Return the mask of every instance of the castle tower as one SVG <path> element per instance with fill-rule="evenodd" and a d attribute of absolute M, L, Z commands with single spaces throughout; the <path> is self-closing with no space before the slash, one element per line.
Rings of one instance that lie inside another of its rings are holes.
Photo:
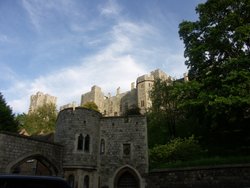
<path fill-rule="evenodd" d="M 104 95 L 101 90 L 101 88 L 95 85 L 95 86 L 92 87 L 90 92 L 86 93 L 81 96 L 81 105 L 82 107 L 85 103 L 89 102 L 93 102 L 97 105 L 100 112 L 103 112 L 104 110 Z"/>
<path fill-rule="evenodd" d="M 141 113 L 144 114 L 149 107 L 151 107 L 152 104 L 150 98 L 150 93 L 149 93 L 154 83 L 154 79 L 153 75 L 144 75 L 137 78 L 137 100 L 138 104 L 137 104 L 140 109 L 141 109 Z"/>
<path fill-rule="evenodd" d="M 46 104 L 55 104 L 56 106 L 56 102 L 57 98 L 53 96 L 46 94 L 45 94 L 41 92 L 37 92 L 35 95 L 31 95 L 30 100 L 30 102 L 29 113 L 33 112 L 39 108 L 40 107 Z"/>

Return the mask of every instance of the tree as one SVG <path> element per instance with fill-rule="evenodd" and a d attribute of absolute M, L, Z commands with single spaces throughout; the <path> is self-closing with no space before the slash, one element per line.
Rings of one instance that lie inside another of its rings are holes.
<path fill-rule="evenodd" d="M 87 102 L 82 106 L 84 107 L 88 109 L 89 109 L 99 112 L 98 106 L 93 102 Z"/>
<path fill-rule="evenodd" d="M 152 102 L 152 106 L 148 114 L 149 124 L 149 129 L 151 133 L 152 131 L 151 135 L 154 134 L 153 138 L 152 139 L 149 135 L 150 144 L 148 145 L 152 146 L 155 144 L 164 144 L 170 139 L 176 137 L 176 126 L 179 116 L 179 110 L 177 107 L 178 98 L 175 85 L 179 84 L 169 80 L 165 81 L 159 79 L 155 81 L 154 85 L 150 93 L 150 97 Z M 159 141 L 160 142 L 153 143 L 150 141 L 156 136 Z M 164 134 L 165 139 L 160 139 L 158 138 L 163 136 Z"/>
<path fill-rule="evenodd" d="M 4 98 L 2 94 L 0 92 L 0 130 L 13 132 L 17 132 L 18 128 L 18 125 L 14 115 L 12 112 L 12 110 L 6 103 Z"/>
<path fill-rule="evenodd" d="M 133 115 L 141 115 L 140 110 L 140 108 L 134 105 L 132 107 L 127 110 L 124 114 L 124 116 Z"/>
<path fill-rule="evenodd" d="M 241 125 L 246 125 L 250 117 L 250 37 L 250 0 L 240 0 L 236 1 L 232 0 L 224 1 L 209 0 L 204 4 L 200 4 L 196 10 L 199 15 L 199 20 L 195 22 L 184 21 L 180 25 L 179 34 L 185 45 L 185 51 L 184 55 L 187 59 L 185 63 L 188 67 L 191 81 L 197 81 L 201 86 L 195 102 L 201 102 L 205 109 L 203 109 L 205 118 L 210 125 L 214 127 L 240 124 Z"/>
<path fill-rule="evenodd" d="M 54 104 L 50 103 L 51 104 L 45 104 L 42 106 L 38 107 L 35 111 L 28 114 L 24 114 L 18 115 L 17 120 L 18 118 L 19 122 L 20 129 L 25 129 L 29 135 L 49 134 L 50 133 L 54 132 L 57 115 L 56 107 Z"/>

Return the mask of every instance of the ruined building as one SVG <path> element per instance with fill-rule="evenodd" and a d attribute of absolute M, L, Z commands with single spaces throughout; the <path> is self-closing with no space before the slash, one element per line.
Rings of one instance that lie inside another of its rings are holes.
<path fill-rule="evenodd" d="M 55 104 L 56 106 L 56 102 L 57 98 L 53 96 L 46 94 L 45 94 L 41 92 L 37 92 L 35 95 L 31 95 L 30 100 L 30 102 L 29 113 L 33 112 L 40 107 L 46 104 Z"/>
<path fill-rule="evenodd" d="M 140 111 L 143 115 L 150 106 L 151 108 L 151 102 L 150 98 L 149 93 L 156 79 L 168 80 L 172 80 L 172 78 L 162 71 L 158 69 L 153 71 L 149 74 L 143 75 L 137 78 L 136 83 L 131 83 L 131 90 L 124 93 L 120 93 L 120 88 L 118 88 L 115 96 L 110 96 L 112 95 L 105 96 L 100 87 L 96 86 L 92 87 L 90 92 L 86 93 L 81 96 L 81 106 L 88 102 L 92 102 L 96 103 L 101 113 L 105 116 L 121 116 L 125 114 L 127 110 L 132 108 L 139 107 L 141 111 Z"/>

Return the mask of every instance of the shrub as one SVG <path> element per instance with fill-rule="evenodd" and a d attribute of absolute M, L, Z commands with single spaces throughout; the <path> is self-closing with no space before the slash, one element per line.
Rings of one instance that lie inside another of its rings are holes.
<path fill-rule="evenodd" d="M 198 157 L 202 152 L 202 150 L 198 142 L 194 137 L 195 136 L 192 136 L 188 138 L 177 138 L 173 139 L 168 143 L 165 145 L 160 145 L 153 148 L 149 151 L 150 162 L 153 163 L 169 163 L 177 161 L 185 161 L 194 159 Z"/>

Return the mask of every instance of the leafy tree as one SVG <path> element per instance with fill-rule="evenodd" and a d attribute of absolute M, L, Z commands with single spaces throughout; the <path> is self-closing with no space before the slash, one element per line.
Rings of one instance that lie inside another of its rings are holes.
<path fill-rule="evenodd" d="M 140 108 L 136 106 L 133 106 L 127 110 L 124 115 L 126 116 L 131 115 L 141 115 L 140 110 Z"/>
<path fill-rule="evenodd" d="M 13 132 L 17 132 L 18 128 L 18 125 L 14 115 L 12 112 L 12 110 L 6 103 L 4 98 L 2 94 L 0 92 L 0 130 Z"/>
<path fill-rule="evenodd" d="M 99 112 L 98 106 L 93 102 L 87 102 L 82 106 L 88 109 L 95 110 L 93 111 L 98 111 Z"/>
<path fill-rule="evenodd" d="M 232 0 L 224 1 L 208 0 L 207 2 L 198 6 L 196 10 L 199 15 L 199 20 L 195 22 L 184 21 L 180 25 L 179 34 L 185 45 L 185 51 L 184 55 L 187 59 L 185 63 L 188 67 L 191 81 L 196 81 L 200 87 L 199 92 L 195 94 L 196 99 L 191 97 L 192 104 L 198 105 L 203 113 L 203 123 L 214 128 L 219 128 L 238 125 L 245 126 L 248 124 L 250 116 L 250 37 L 250 0 L 240 0 L 236 1 Z"/>
<path fill-rule="evenodd" d="M 179 111 L 177 107 L 178 98 L 177 97 L 176 87 L 173 86 L 177 84 L 178 83 L 173 83 L 175 82 L 169 80 L 165 81 L 159 79 L 155 81 L 154 85 L 150 93 L 150 97 L 152 101 L 152 106 L 148 114 L 149 124 L 149 130 L 155 133 L 159 136 L 163 134 L 165 134 L 165 139 L 162 140 L 162 142 L 165 142 L 170 139 L 176 137 L 176 127 Z M 150 144 L 148 145 L 154 145 L 151 141 L 151 136 L 149 136 Z M 163 144 L 165 143 L 161 143 L 157 142 L 154 144 Z M 154 129 L 158 130 L 156 133 Z M 156 138 L 159 139 L 159 137 Z"/>
<path fill-rule="evenodd" d="M 45 104 L 37 109 L 33 112 L 31 112 L 28 114 L 24 114 L 18 115 L 17 120 L 18 118 L 19 122 L 20 129 L 25 129 L 29 135 L 47 134 L 50 133 L 54 132 L 55 128 L 55 124 L 57 115 L 56 107 L 55 105 L 50 103 L 51 104 Z"/>

